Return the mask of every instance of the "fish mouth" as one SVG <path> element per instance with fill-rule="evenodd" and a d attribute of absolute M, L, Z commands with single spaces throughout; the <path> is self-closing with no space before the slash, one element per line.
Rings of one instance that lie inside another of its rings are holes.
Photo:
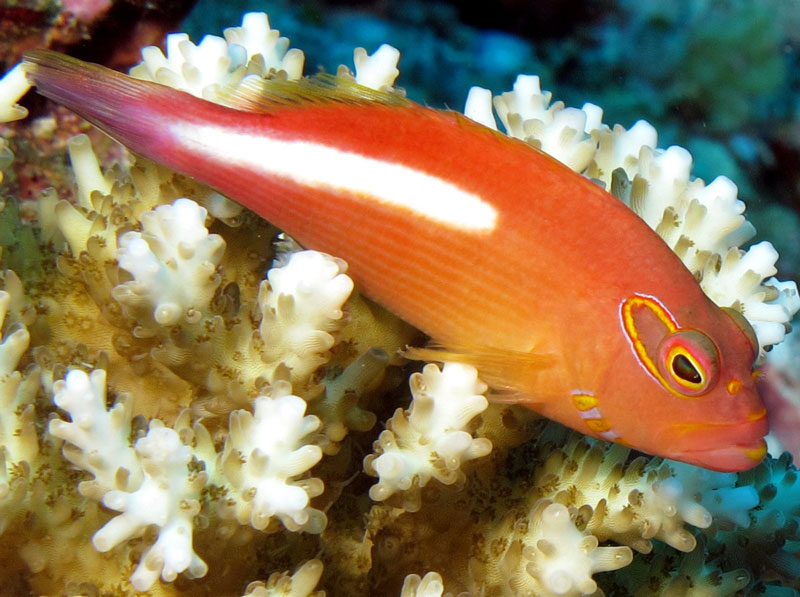
<path fill-rule="evenodd" d="M 724 446 L 708 449 L 682 452 L 674 457 L 679 460 L 708 469 L 720 472 L 740 472 L 754 467 L 760 463 L 767 453 L 767 447 L 765 439 L 761 438 L 755 441 Z"/>
<path fill-rule="evenodd" d="M 731 424 L 712 424 L 698 425 L 684 435 L 678 443 L 683 444 L 668 457 L 720 472 L 740 472 L 752 468 L 760 463 L 767 453 L 767 447 L 764 438 L 768 431 L 768 425 L 765 412 L 750 416 L 748 422 Z"/>

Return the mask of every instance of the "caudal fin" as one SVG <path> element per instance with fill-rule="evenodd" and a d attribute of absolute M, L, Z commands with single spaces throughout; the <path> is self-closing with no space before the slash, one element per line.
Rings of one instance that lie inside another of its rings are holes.
<path fill-rule="evenodd" d="M 176 97 L 190 96 L 154 83 L 138 80 L 101 66 L 85 62 L 56 52 L 44 50 L 36 50 L 25 53 L 23 64 L 28 78 L 41 94 L 67 107 L 117 140 L 137 152 L 152 155 L 154 143 L 159 139 L 159 131 L 163 131 L 165 115 L 176 109 Z"/>

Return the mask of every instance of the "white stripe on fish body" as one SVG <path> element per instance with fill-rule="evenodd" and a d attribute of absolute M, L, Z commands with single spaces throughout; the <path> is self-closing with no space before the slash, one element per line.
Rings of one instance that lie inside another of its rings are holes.
<path fill-rule="evenodd" d="M 461 189 L 455 184 L 409 167 L 329 147 L 323 144 L 305 141 L 288 141 L 240 133 L 217 126 L 177 123 L 170 126 L 170 131 L 184 147 L 212 159 L 221 155 L 233 162 L 262 173 L 287 179 L 304 186 L 347 193 L 360 199 L 407 210 L 421 217 L 465 232 L 490 233 L 496 228 L 498 211 L 479 196 Z"/>

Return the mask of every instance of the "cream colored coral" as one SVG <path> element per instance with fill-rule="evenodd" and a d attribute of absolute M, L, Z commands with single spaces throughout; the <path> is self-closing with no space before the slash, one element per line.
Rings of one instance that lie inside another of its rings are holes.
<path fill-rule="evenodd" d="M 132 165 L 124 173 L 119 166 L 102 171 L 88 136 L 82 134 L 72 137 L 68 142 L 68 149 L 76 184 L 76 204 L 59 198 L 55 192 L 45 191 L 33 206 L 45 240 L 65 239 L 74 258 L 86 251 L 94 259 L 102 263 L 115 260 L 120 230 L 139 225 L 142 214 L 180 197 L 175 188 L 175 173 L 143 160 Z M 194 184 L 188 186 L 195 200 L 218 207 L 217 195 L 205 187 Z"/>
<path fill-rule="evenodd" d="M 343 441 L 349 430 L 364 431 L 372 429 L 377 419 L 374 413 L 359 407 L 358 400 L 382 375 L 388 364 L 389 357 L 385 351 L 379 348 L 372 348 L 357 358 L 336 378 L 325 383 L 324 395 L 310 401 L 310 410 L 320 418 L 323 423 L 322 432 L 326 438 L 321 447 L 326 454 L 336 454 L 339 450 L 339 443 Z"/>
<path fill-rule="evenodd" d="M 274 271 L 256 299 L 257 278 L 268 264 L 267 250 L 209 259 L 203 299 L 179 323 L 143 339 L 141 322 L 152 323 L 155 300 L 147 305 L 148 318 L 129 321 L 98 285 L 125 287 L 125 273 L 114 265 L 119 233 L 142 226 L 131 238 L 146 260 L 119 253 L 136 280 L 144 283 L 149 263 L 168 273 L 172 262 L 182 270 L 195 240 L 209 240 L 202 207 L 192 206 L 188 233 L 173 221 L 155 232 L 147 222 L 158 205 L 192 193 L 193 184 L 144 161 L 128 170 L 133 186 L 118 170 L 102 173 L 87 143 L 77 140 L 71 147 L 78 183 L 78 207 L 48 198 L 41 208 L 68 241 L 72 254 L 58 255 L 57 290 L 42 292 L 39 342 L 59 348 L 56 367 L 104 359 L 103 351 L 119 350 L 108 375 L 145 378 L 167 367 L 184 381 L 190 395 L 184 403 L 154 383 L 137 401 L 119 395 L 114 408 L 107 409 L 104 373 L 73 371 L 55 387 L 56 403 L 66 409 L 73 421 L 52 421 L 50 435 L 67 440 L 63 455 L 96 478 L 81 484 L 81 491 L 120 511 L 94 537 L 114 571 L 131 563 L 125 556 L 144 551 L 132 582 L 137 589 L 179 573 L 197 576 L 205 571 L 192 543 L 198 527 L 209 524 L 208 537 L 235 539 L 247 558 L 269 554 L 268 544 L 290 554 L 297 536 L 285 530 L 323 531 L 327 511 L 340 516 L 321 538 L 327 558 L 357 544 L 357 572 L 369 577 L 374 544 L 396 531 L 400 520 L 434 534 L 450 522 L 447 514 L 471 500 L 491 508 L 458 513 L 469 522 L 455 533 L 471 553 L 474 534 L 496 530 L 488 549 L 508 548 L 503 559 L 484 559 L 491 572 L 482 578 L 492 591 L 504 576 L 563 594 L 592 590 L 594 572 L 626 563 L 627 547 L 598 547 L 598 540 L 618 542 L 647 552 L 654 537 L 686 550 L 694 544 L 685 524 L 708 525 L 710 511 L 724 523 L 744 525 L 754 497 L 725 478 L 701 478 L 660 463 L 624 465 L 628 450 L 572 447 L 565 457 L 554 456 L 540 477 L 525 480 L 532 496 L 494 472 L 491 458 L 480 462 L 466 492 L 432 491 L 445 514 L 435 520 L 411 516 L 380 504 L 373 506 L 368 530 L 361 527 L 364 509 L 357 508 L 354 524 L 339 506 L 326 510 L 342 492 L 355 503 L 362 498 L 348 489 L 348 448 L 363 449 L 362 438 L 343 444 L 340 457 L 309 477 L 322 455 L 320 447 L 340 443 L 349 429 L 368 429 L 375 418 L 358 407 L 358 393 L 383 373 L 384 357 L 374 352 L 346 367 L 365 347 L 338 346 L 333 364 L 319 374 L 344 323 L 344 303 L 352 287 L 340 260 L 307 253 Z M 753 254 L 710 268 L 702 255 L 739 240 L 741 213 L 735 190 L 723 182 L 686 184 L 686 193 L 695 193 L 683 212 L 683 198 L 648 191 L 647 181 L 683 180 L 684 157 L 679 151 L 646 150 L 657 142 L 646 126 L 604 130 L 600 109 L 567 110 L 551 104 L 532 79 L 522 79 L 512 95 L 499 104 L 506 126 L 611 187 L 650 219 L 703 269 L 704 280 L 730 275 L 735 298 L 748 291 L 756 298 L 739 303 L 749 315 L 775 293 L 760 287 L 770 254 Z M 394 415 L 365 467 L 379 478 L 370 495 L 396 497 L 409 511 L 419 507 L 420 487 L 434 478 L 448 484 L 464 479 L 463 462 L 487 454 L 492 445 L 471 433 L 472 419 L 485 410 L 484 387 L 471 369 L 449 364 L 442 371 L 431 365 L 412 379 L 413 406 Z M 246 16 L 242 27 L 199 47 L 177 37 L 152 76 L 185 82 L 204 95 L 221 81 L 236 81 L 242 64 L 260 78 L 267 68 L 262 56 L 286 50 L 263 16 Z M 247 386 L 226 428 L 222 416 L 194 422 L 185 410 L 170 429 L 154 418 L 147 435 L 131 446 L 133 412 L 166 418 L 206 394 L 218 392 L 227 415 L 233 377 Z M 43 337 L 72 304 L 102 303 L 103 343 L 80 346 L 91 334 L 53 332 L 63 346 Z M 322 562 L 313 559 L 291 576 L 275 573 L 267 583 L 248 587 L 248 595 L 312 594 L 322 572 Z M 394 84 L 397 54 L 381 49 L 374 56 L 356 52 L 356 81 L 376 87 Z M 109 516 L 108 511 L 70 509 L 68 500 L 39 495 L 36 504 L 53 504 L 53 520 L 40 517 L 43 530 L 76 516 Z M 31 402 L 38 387 L 33 381 L 23 397 L 15 394 L 13 408 L 24 416 L 0 420 L 27 425 L 28 439 L 36 436 Z M 440 596 L 444 582 L 437 572 L 408 578 L 403 590 Z M 36 572 L 51 565 L 33 540 L 24 545 L 22 556 Z M 477 564 L 471 555 L 432 569 L 454 576 Z M 153 545 L 123 547 L 147 526 L 155 530 Z M 196 547 L 209 562 L 229 547 L 207 544 Z M 246 542 L 255 528 L 274 533 L 274 543 Z M 165 244 L 172 233 L 178 240 L 163 254 L 145 238 L 150 233 Z M 330 394 L 307 407 L 302 397 L 313 399 L 323 375 Z M 177 285 L 162 287 L 155 276 L 148 281 L 153 296 L 174 291 Z M 86 285 L 61 292 L 65 275 Z M 505 505 L 525 502 L 504 524 Z M 664 212 L 679 213 L 680 225 L 671 229 Z M 685 243 L 690 235 L 702 235 L 710 245 Z M 43 595 L 64 589 L 53 581 Z M 63 461 L 57 473 L 75 475 Z M 119 587 L 119 574 L 102 588 Z M 7 325 L 0 351 L 13 334 Z M 286 384 L 288 363 L 295 386 Z M 439 551 L 435 541 L 421 549 Z M 403 580 L 408 567 L 390 581 Z M 156 591 L 182 591 L 174 585 Z M 337 366 L 346 370 L 336 382 Z"/>
<path fill-rule="evenodd" d="M 343 327 L 343 307 L 353 288 L 353 281 L 345 274 L 347 267 L 344 261 L 316 251 L 302 251 L 291 255 L 288 262 L 281 267 L 273 267 L 267 272 L 268 283 L 262 283 L 259 289 L 258 303 L 262 318 L 259 331 L 263 344 L 262 357 L 265 363 L 275 365 L 282 363 L 290 368 L 292 384 L 296 386 L 305 385 L 311 373 L 327 360 L 327 355 L 334 342 L 333 332 Z"/>
<path fill-rule="evenodd" d="M 409 574 L 404 580 L 401 590 L 400 597 L 442 597 L 444 594 L 444 585 L 441 575 L 436 572 L 428 572 L 422 577 L 416 574 Z"/>
<path fill-rule="evenodd" d="M 697 546 L 695 535 L 686 528 L 687 523 L 701 529 L 709 527 L 712 521 L 709 509 L 713 510 L 719 525 L 729 527 L 740 523 L 757 503 L 750 488 L 735 487 L 736 476 L 708 471 L 685 465 L 640 457 L 625 465 L 630 450 L 621 446 L 588 441 L 571 432 L 567 442 L 563 431 L 550 427 L 539 445 L 541 459 L 530 479 L 525 474 L 504 479 L 509 493 L 516 493 L 525 505 L 521 506 L 513 499 L 507 502 L 490 500 L 491 507 L 503 512 L 481 527 L 475 549 L 470 558 L 473 591 L 492 590 L 498 594 L 573 595 L 593 594 L 596 588 L 594 573 L 622 568 L 632 561 L 632 550 L 648 554 L 653 548 L 653 540 L 658 539 L 681 551 L 690 552 Z M 618 547 L 597 547 L 601 544 L 617 543 Z"/>
<path fill-rule="evenodd" d="M 32 87 L 27 80 L 22 64 L 17 64 L 0 79 L 0 123 L 9 122 L 27 117 L 28 112 L 25 108 L 16 103 Z"/>
<path fill-rule="evenodd" d="M 83 133 L 69 139 L 68 146 L 70 161 L 77 188 L 78 205 L 86 210 L 90 210 L 94 207 L 90 198 L 95 191 L 107 196 L 111 190 L 114 180 L 113 173 L 109 171 L 105 173 L 101 171 L 98 159 L 92 147 L 89 137 Z"/>
<path fill-rule="evenodd" d="M 125 395 L 118 396 L 115 405 L 108 410 L 106 406 L 106 372 L 99 369 L 88 374 L 80 370 L 70 371 L 63 380 L 56 381 L 53 385 L 53 402 L 69 414 L 71 421 L 56 419 L 51 420 L 48 429 L 50 434 L 64 441 L 63 454 L 72 464 L 89 473 L 94 477 L 92 481 L 82 481 L 79 485 L 80 493 L 99 501 L 110 490 L 135 490 L 141 483 L 143 474 L 139 459 L 129 441 L 133 411 L 132 397 Z"/>
<path fill-rule="evenodd" d="M 399 50 L 387 44 L 382 44 L 372 55 L 368 54 L 366 49 L 359 47 L 354 50 L 354 58 L 355 72 L 354 79 L 357 84 L 378 90 L 393 90 L 394 83 L 400 72 L 397 67 L 400 56 Z M 340 76 L 342 73 L 342 67 L 340 67 Z"/>
<path fill-rule="evenodd" d="M 221 279 L 215 272 L 225 250 L 225 243 L 221 236 L 209 233 L 205 225 L 207 211 L 190 199 L 178 199 L 171 205 L 163 205 L 141 216 L 142 232 L 133 231 L 125 233 L 120 239 L 117 259 L 119 266 L 132 274 L 134 280 L 115 287 L 112 294 L 144 330 L 155 325 L 172 326 L 184 321 L 190 323 L 198 322 L 208 310 L 208 306 Z M 143 309 L 150 313 L 151 323 L 141 317 Z"/>
<path fill-rule="evenodd" d="M 576 467 L 564 467 L 565 454 L 556 451 L 548 460 L 544 470 L 562 470 L 553 494 L 555 502 L 569 497 L 569 504 L 593 506 L 593 511 L 586 528 L 601 541 L 611 540 L 647 554 L 652 548 L 651 539 L 659 539 L 682 551 L 689 551 L 695 547 L 695 537 L 683 527 L 687 523 L 703 529 L 711 524 L 711 515 L 699 502 L 699 491 L 688 492 L 667 464 L 655 462 L 647 466 L 644 458 L 638 459 L 623 469 L 616 465 L 630 450 L 613 444 L 603 450 L 600 446 L 587 450 L 573 440 L 564 448 L 576 462 Z M 716 487 L 711 483 L 703 490 L 710 491 Z M 571 486 L 576 489 L 571 495 Z"/>
<path fill-rule="evenodd" d="M 244 14 L 241 27 L 226 29 L 224 38 L 206 35 L 197 46 L 191 42 L 187 33 L 168 34 L 166 42 L 166 56 L 154 45 L 142 49 L 143 61 L 130 70 L 131 76 L 160 83 L 212 101 L 219 101 L 218 91 L 230 87 L 235 87 L 248 73 L 266 77 L 271 71 L 285 71 L 290 80 L 298 79 L 302 75 L 304 56 L 300 50 L 288 49 L 288 39 L 280 37 L 278 30 L 271 29 L 266 13 L 252 13 Z"/>
<path fill-rule="evenodd" d="M 35 414 L 34 402 L 39 386 L 39 375 L 37 369 L 24 374 L 18 370 L 20 360 L 29 347 L 30 335 L 27 328 L 20 324 L 10 325 L 8 316 L 12 301 L 12 295 L 3 289 L 0 293 L 0 330 L 4 330 L 0 344 L 0 432 L 0 531 L 7 522 L 2 512 L 5 506 L 14 506 L 21 496 L 14 493 L 15 478 L 14 469 L 18 471 L 34 466 L 39 459 L 39 443 L 35 423 Z M 20 483 L 18 488 L 24 492 L 24 483 Z"/>
<path fill-rule="evenodd" d="M 243 410 L 233 412 L 230 418 L 229 431 L 221 458 L 221 470 L 231 488 L 222 517 L 233 516 L 241 524 L 249 524 L 260 531 L 266 529 L 274 519 L 279 520 L 291 531 L 303 530 L 315 533 L 321 533 L 327 523 L 324 513 L 310 506 L 308 500 L 321 494 L 325 486 L 319 478 L 305 478 L 304 474 L 320 461 L 323 451 L 317 446 L 309 444 L 310 435 L 319 428 L 320 421 L 316 416 L 305 415 L 306 405 L 304 400 L 292 394 L 289 382 L 279 382 L 273 386 L 271 396 L 259 396 L 254 402 L 253 413 Z"/>
<path fill-rule="evenodd" d="M 154 419 L 146 436 L 136 441 L 135 450 L 141 462 L 144 478 L 136 490 L 130 492 L 115 490 L 109 491 L 103 498 L 103 505 L 122 513 L 106 523 L 94 536 L 91 542 L 99 552 L 106 552 L 123 542 L 142 535 L 149 524 L 158 527 L 158 536 L 154 544 L 147 548 L 130 580 L 132 586 L 140 592 L 149 589 L 159 576 L 166 582 L 174 581 L 179 573 L 185 572 L 190 579 L 206 575 L 207 566 L 192 549 L 194 518 L 199 512 L 201 492 L 206 482 L 205 473 L 191 473 L 188 465 L 191 459 L 191 448 L 182 444 L 176 432 Z"/>
<path fill-rule="evenodd" d="M 448 486 L 465 477 L 461 467 L 464 462 L 487 455 L 492 450 L 491 442 L 485 438 L 474 438 L 467 429 L 472 419 L 487 408 L 488 402 L 482 394 L 488 388 L 478 377 L 474 367 L 457 363 L 446 363 L 441 371 L 435 364 L 427 364 L 421 373 L 414 374 L 409 378 L 413 399 L 408 410 L 398 409 L 374 444 L 374 453 L 365 458 L 364 467 L 368 474 L 378 477 L 379 481 L 369 489 L 372 500 L 382 501 L 401 491 L 418 490 L 434 478 Z M 409 497 L 403 508 L 412 511 L 419 508 L 418 498 Z"/>
<path fill-rule="evenodd" d="M 294 574 L 290 575 L 286 572 L 272 574 L 266 582 L 258 581 L 249 584 L 243 597 L 321 597 L 325 596 L 325 591 L 314 591 L 323 571 L 323 563 L 317 559 L 313 559 L 306 562 L 297 569 Z"/>
<path fill-rule="evenodd" d="M 597 584 L 592 578 L 593 573 L 620 569 L 629 564 L 634 556 L 628 547 L 598 547 L 598 539 L 585 530 L 578 531 L 566 506 L 544 500 L 536 504 L 529 515 L 527 531 L 516 545 L 506 554 L 507 561 L 517 550 L 517 545 L 522 546 L 520 567 L 524 567 L 524 573 L 518 572 L 509 582 L 516 590 L 543 597 L 551 597 L 563 595 L 593 595 L 597 589 Z"/>

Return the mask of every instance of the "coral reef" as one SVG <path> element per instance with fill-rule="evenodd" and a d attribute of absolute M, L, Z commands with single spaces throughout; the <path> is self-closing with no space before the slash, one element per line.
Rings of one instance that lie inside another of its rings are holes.
<path fill-rule="evenodd" d="M 736 476 L 638 455 L 626 447 L 587 439 L 512 405 L 489 401 L 476 369 L 463 364 L 427 365 L 408 380 L 397 350 L 416 337 L 414 331 L 357 294 L 344 261 L 302 249 L 270 226 L 206 187 L 145 160 L 119 153 L 97 154 L 85 135 L 68 143 L 75 189 L 44 192 L 35 202 L 23 201 L 20 156 L 31 154 L 31 138 L 21 135 L 7 140 L 17 159 L 3 153 L 5 207 L 0 213 L 3 271 L 0 295 L 0 562 L 0 585 L 17 594 L 285 595 L 382 594 L 590 595 L 601 589 L 611 594 L 730 594 L 743 590 L 766 593 L 797 589 L 798 475 L 785 455 Z M 537 77 L 520 76 L 512 91 L 494 98 L 488 90 L 474 89 L 467 102 L 466 115 L 497 129 L 492 104 L 506 132 L 541 148 L 611 191 L 661 234 L 718 304 L 736 309 L 753 323 L 762 348 L 780 343 L 800 301 L 795 284 L 772 279 L 776 254 L 767 243 L 739 248 L 752 234 L 734 184 L 723 176 L 707 184 L 691 175 L 691 156 L 681 148 L 658 149 L 655 129 L 643 121 L 628 129 L 604 125 L 599 107 L 567 108 L 541 89 Z M 165 53 L 149 47 L 132 73 L 217 101 L 246 77 L 301 77 L 304 56 L 271 28 L 266 15 L 250 13 L 222 38 L 208 37 L 197 46 L 181 33 L 168 38 Z M 343 67 L 339 76 L 396 93 L 398 51 L 385 45 L 371 55 L 356 49 L 354 73 Z M 14 71 L 0 82 L 0 113 L 8 119 L 25 116 L 15 105 L 25 88 Z"/>

